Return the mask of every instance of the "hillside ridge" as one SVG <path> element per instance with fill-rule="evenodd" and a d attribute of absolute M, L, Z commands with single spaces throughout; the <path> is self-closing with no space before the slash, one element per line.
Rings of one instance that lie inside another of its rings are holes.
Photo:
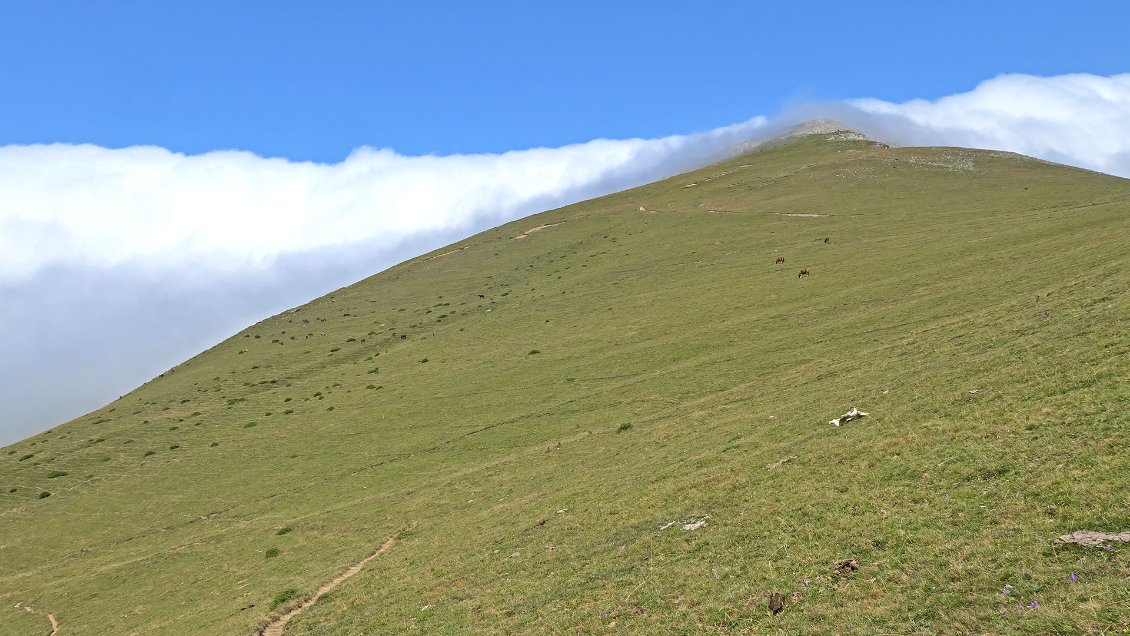
<path fill-rule="evenodd" d="M 1083 528 L 1115 536 L 1128 528 L 1130 360 L 1130 185 L 1123 179 L 989 151 L 947 148 L 898 148 L 820 127 L 683 175 L 513 221 L 413 259 L 250 326 L 97 411 L 5 448 L 0 462 L 0 597 L 11 600 L 0 618 L 0 636 L 42 629 L 11 604 L 50 608 L 61 633 L 253 634 L 396 536 L 396 546 L 286 622 L 286 634 L 375 633 L 783 633 L 1110 632 L 1129 628 L 1126 546 L 1084 548 L 1052 542 Z M 828 423 L 853 407 L 869 414 L 836 427 Z"/>

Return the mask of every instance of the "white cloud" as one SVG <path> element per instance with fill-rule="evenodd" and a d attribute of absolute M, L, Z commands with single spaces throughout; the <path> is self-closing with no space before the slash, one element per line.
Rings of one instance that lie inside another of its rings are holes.
<path fill-rule="evenodd" d="M 902 145 L 947 145 L 1011 151 L 1130 178 L 1130 73 L 1106 77 L 1087 74 L 1075 74 L 1047 77 L 1013 74 L 999 76 L 981 83 L 971 91 L 934 100 L 915 100 L 899 104 L 873 99 L 851 100 L 842 105 L 827 107 L 840 119 L 885 140 Z"/>
<path fill-rule="evenodd" d="M 541 148 L 497 154 L 407 157 L 385 149 L 360 148 L 340 163 L 331 165 L 262 158 L 246 152 L 224 151 L 189 157 L 157 147 L 104 148 L 88 145 L 9 146 L 0 148 L 0 286 L 27 280 L 45 268 L 67 266 L 103 268 L 125 266 L 164 272 L 238 271 L 269 267 L 277 257 L 363 242 L 383 250 L 420 235 L 461 230 L 506 221 L 538 211 L 540 206 L 563 204 L 667 176 L 731 152 L 737 144 L 768 128 L 763 117 L 745 123 L 694 135 L 672 136 L 660 139 L 600 140 L 555 149 Z"/>

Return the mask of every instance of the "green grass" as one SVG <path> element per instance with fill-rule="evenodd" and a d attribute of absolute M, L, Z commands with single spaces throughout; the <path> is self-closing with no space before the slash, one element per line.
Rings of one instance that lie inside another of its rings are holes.
<path fill-rule="evenodd" d="M 456 634 L 885 633 L 1117 633 L 1130 628 L 1130 545 L 1107 550 L 1053 549 L 1050 539 L 1075 529 L 1130 530 L 1130 268 L 1130 185 L 1124 180 L 999 153 L 882 146 L 808 136 L 661 182 L 497 227 L 252 326 L 102 409 L 13 446 L 0 459 L 0 595 L 55 613 L 65 633 L 251 634 L 276 608 L 314 591 L 397 534 L 397 544 L 289 624 L 287 634 L 418 633 Z M 827 423 L 854 405 L 871 415 L 838 428 Z M 785 611 L 769 615 L 765 591 L 786 593 Z M 284 405 L 293 413 L 247 429 L 253 419 Z M 378 352 L 382 390 L 364 390 Z M 861 569 L 839 576 L 833 566 L 855 556 Z M 332 356 L 306 340 L 340 343 Z M 202 425 L 169 428 L 197 412 Z M 181 447 L 142 459 L 139 449 Z M 558 224 L 513 240 L 532 226 Z"/>
<path fill-rule="evenodd" d="M 288 588 L 280 592 L 273 597 L 269 605 L 269 609 L 273 611 L 277 608 L 299 597 L 300 594 L 298 590 L 294 588 Z"/>

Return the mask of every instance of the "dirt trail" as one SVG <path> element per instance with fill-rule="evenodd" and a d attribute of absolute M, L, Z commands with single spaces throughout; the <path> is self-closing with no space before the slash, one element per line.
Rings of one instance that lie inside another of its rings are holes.
<path fill-rule="evenodd" d="M 513 240 L 525 239 L 530 234 L 538 232 L 548 228 L 557 226 L 562 224 L 565 222 L 560 222 L 556 223 L 546 224 L 533 227 L 526 230 L 512 239 Z"/>
<path fill-rule="evenodd" d="M 59 624 L 53 613 L 47 613 L 46 616 L 50 623 L 51 629 L 47 636 L 56 636 L 59 629 Z M 20 602 L 13 607 L 17 609 L 22 609 L 31 614 L 41 614 L 30 606 L 24 605 Z"/>
<path fill-rule="evenodd" d="M 464 250 L 468 249 L 468 247 L 461 247 L 453 250 L 432 256 L 424 260 L 433 260 L 453 254 L 457 253 Z"/>
<path fill-rule="evenodd" d="M 303 600 L 295 607 L 279 617 L 273 619 L 263 630 L 259 632 L 260 636 L 283 636 L 286 624 L 293 618 L 315 603 L 323 596 L 334 589 L 345 581 L 358 573 L 369 563 L 392 548 L 398 537 L 403 531 L 388 538 L 377 551 L 353 565 L 347 570 L 323 585 L 311 596 Z"/>

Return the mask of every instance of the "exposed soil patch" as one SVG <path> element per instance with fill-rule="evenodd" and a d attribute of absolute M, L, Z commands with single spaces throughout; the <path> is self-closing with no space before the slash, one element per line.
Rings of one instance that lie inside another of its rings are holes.
<path fill-rule="evenodd" d="M 1130 531 L 1116 533 L 1086 530 L 1079 530 L 1068 534 L 1059 536 L 1053 542 L 1058 545 L 1069 544 L 1075 544 L 1085 547 L 1096 547 L 1112 543 L 1119 542 L 1130 543 Z"/>
<path fill-rule="evenodd" d="M 797 458 L 794 456 L 790 456 L 781 459 L 777 461 L 766 465 L 766 470 L 773 470 L 780 467 L 786 463 Z"/>
<path fill-rule="evenodd" d="M 547 228 L 552 227 L 563 224 L 565 222 L 557 222 L 559 223 L 546 224 L 538 226 L 533 227 L 526 230 L 520 234 L 512 238 L 512 240 L 524 239 L 529 235 L 536 232 L 543 230 Z"/>
<path fill-rule="evenodd" d="M 59 623 L 53 613 L 47 613 L 46 616 L 50 624 L 51 628 L 47 636 L 54 636 L 57 634 L 59 627 Z M 28 613 L 33 614 L 41 614 L 29 606 L 23 605 L 22 602 L 17 604 L 13 607 L 16 609 L 22 609 Z"/>
<path fill-rule="evenodd" d="M 838 574 L 848 574 L 859 570 L 860 566 L 858 558 L 853 556 L 851 559 L 837 562 L 834 567 L 834 571 Z"/>
<path fill-rule="evenodd" d="M 323 596 L 334 589 L 345 581 L 358 573 L 369 563 L 392 548 L 400 533 L 389 538 L 372 554 L 357 562 L 347 570 L 323 585 L 311 596 L 304 599 L 298 604 L 284 614 L 271 620 L 269 624 L 259 632 L 260 636 L 283 636 L 286 624 L 293 618 L 315 603 Z"/>
<path fill-rule="evenodd" d="M 430 257 L 425 260 L 433 260 L 453 254 L 468 249 L 467 247 L 464 247 L 446 252 L 436 255 Z"/>
<path fill-rule="evenodd" d="M 826 214 L 810 213 L 789 213 L 773 212 L 772 214 L 791 217 L 816 218 L 822 217 L 826 217 Z"/>

